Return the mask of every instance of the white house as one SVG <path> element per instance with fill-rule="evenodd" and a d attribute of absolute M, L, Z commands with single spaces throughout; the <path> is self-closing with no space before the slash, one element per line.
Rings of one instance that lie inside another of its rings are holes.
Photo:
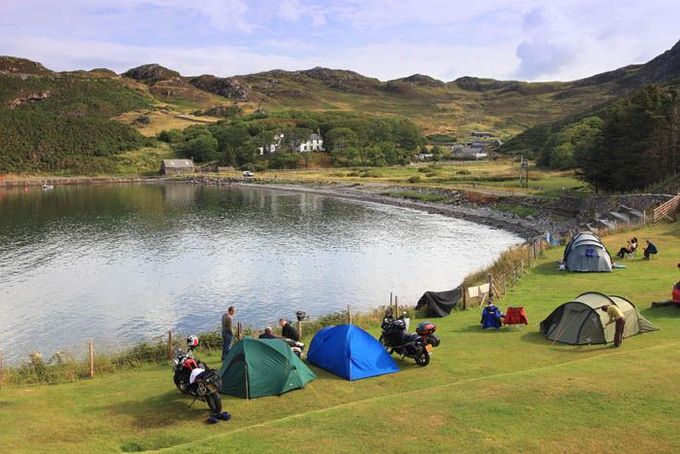
<path fill-rule="evenodd" d="M 317 133 L 312 133 L 307 140 L 308 141 L 303 142 L 296 147 L 296 151 L 301 152 L 320 151 L 324 151 L 323 144 L 323 140 L 321 136 Z"/>
<path fill-rule="evenodd" d="M 281 145 L 284 135 L 283 133 L 279 133 L 274 136 L 272 143 L 264 145 L 265 146 L 258 147 L 258 151 L 260 155 L 269 154 L 275 153 L 276 151 Z"/>
<path fill-rule="evenodd" d="M 301 143 L 295 147 L 295 152 L 324 151 L 322 138 L 319 133 L 314 133 L 309 136 L 307 140 Z M 274 136 L 273 142 L 257 148 L 260 155 L 271 154 L 276 152 L 282 147 L 284 140 L 284 133 L 279 133 Z"/>

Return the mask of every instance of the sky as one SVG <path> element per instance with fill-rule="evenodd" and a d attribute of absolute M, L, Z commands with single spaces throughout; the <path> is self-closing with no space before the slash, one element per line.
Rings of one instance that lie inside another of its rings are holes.
<path fill-rule="evenodd" d="M 120 72 L 145 63 L 158 63 L 187 75 L 210 74 L 228 76 L 278 69 L 298 70 L 321 66 L 354 71 L 387 81 L 420 72 L 448 82 L 462 76 L 471 76 L 534 81 L 576 79 L 635 63 L 643 63 L 673 46 L 680 38 L 680 0 L 464 0 L 54 0 L 0 0 L 0 54 L 29 58 L 57 71 L 105 67 Z"/>

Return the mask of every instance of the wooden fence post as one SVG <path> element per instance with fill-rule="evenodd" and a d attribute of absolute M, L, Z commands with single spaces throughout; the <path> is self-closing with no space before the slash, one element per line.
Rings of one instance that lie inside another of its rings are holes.
<path fill-rule="evenodd" d="M 302 331 L 302 322 L 303 321 L 299 320 L 297 322 L 297 328 L 299 339 L 302 339 L 303 336 Z"/>
<path fill-rule="evenodd" d="M 172 336 L 172 332 L 170 329 L 168 332 L 168 337 L 167 354 L 167 358 L 168 360 L 172 360 L 173 353 L 172 350 L 173 340 Z"/>
<path fill-rule="evenodd" d="M 493 276 L 490 272 L 488 275 L 489 291 L 488 297 L 490 302 L 493 303 L 494 294 L 493 293 Z"/>
<path fill-rule="evenodd" d="M 395 300 L 395 318 L 398 318 L 399 314 L 398 297 L 396 294 L 394 298 Z"/>
<path fill-rule="evenodd" d="M 241 322 L 237 322 L 237 341 L 240 341 L 242 338 L 242 327 Z"/>
<path fill-rule="evenodd" d="M 89 341 L 88 343 L 89 363 L 89 377 L 92 378 L 94 377 L 94 345 L 93 341 Z"/>
<path fill-rule="evenodd" d="M 466 310 L 467 308 L 467 290 L 466 288 L 461 286 L 462 292 L 462 296 L 463 310 Z"/>
<path fill-rule="evenodd" d="M 347 316 L 348 324 L 352 324 L 352 319 L 351 306 L 349 305 L 347 305 Z"/>

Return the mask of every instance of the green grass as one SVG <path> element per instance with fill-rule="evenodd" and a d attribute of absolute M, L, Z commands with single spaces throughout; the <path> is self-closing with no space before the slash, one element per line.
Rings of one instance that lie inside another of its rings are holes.
<path fill-rule="evenodd" d="M 531 215 L 532 216 L 537 213 L 537 209 L 533 207 L 524 206 L 520 205 L 513 205 L 500 203 L 495 205 L 494 204 L 494 209 L 501 211 L 515 214 L 520 217 L 525 218 Z"/>
<path fill-rule="evenodd" d="M 444 195 L 428 193 L 424 193 L 415 191 L 403 191 L 399 192 L 389 192 L 385 194 L 393 197 L 397 197 L 424 202 L 442 202 L 447 201 L 448 197 Z"/>
<path fill-rule="evenodd" d="M 614 452 L 679 452 L 677 411 L 680 401 L 676 390 L 680 367 L 680 311 L 674 308 L 647 309 L 650 301 L 669 298 L 672 284 L 679 278 L 676 266 L 680 253 L 680 222 L 604 237 L 608 249 L 615 250 L 630 236 L 654 239 L 661 252 L 652 261 L 626 260 L 627 268 L 606 274 L 574 274 L 555 271 L 563 248 L 549 250 L 515 288 L 509 290 L 500 307 L 524 305 L 529 315 L 530 326 L 493 332 L 480 331 L 478 310 L 458 312 L 447 318 L 436 320 L 442 341 L 427 369 L 417 368 L 412 361 L 400 361 L 401 373 L 348 383 L 322 371 L 304 390 L 248 401 L 225 396 L 224 405 L 235 417 L 230 423 L 207 426 L 202 422 L 207 415 L 205 404 L 193 404 L 173 388 L 169 366 L 142 366 L 136 371 L 98 377 L 92 380 L 52 386 L 28 386 L 0 390 L 0 440 L 4 451 L 63 452 L 104 452 L 169 448 L 174 452 L 372 452 L 411 452 L 424 449 L 434 452 Z M 624 296 L 633 301 L 660 330 L 626 339 L 621 349 L 598 345 L 577 347 L 554 344 L 539 336 L 537 324 L 558 305 L 589 289 Z M 208 362 L 217 367 L 217 358 L 209 355 Z"/>
<path fill-rule="evenodd" d="M 406 166 L 397 166 L 370 168 L 351 168 L 346 170 L 337 168 L 318 168 L 268 171 L 255 173 L 257 177 L 264 181 L 275 179 L 293 183 L 342 182 L 363 183 L 380 183 L 390 185 L 400 185 L 436 189 L 454 189 L 496 193 L 503 195 L 522 195 L 529 194 L 551 196 L 556 196 L 566 191 L 574 191 L 587 192 L 583 182 L 577 179 L 573 172 L 565 172 L 531 169 L 529 187 L 524 189 L 519 182 L 519 163 L 507 158 L 494 161 L 476 161 L 472 162 L 444 161 L 432 165 L 414 164 Z M 240 176 L 239 171 L 226 174 L 232 176 Z M 315 154 L 322 157 L 325 154 Z"/>

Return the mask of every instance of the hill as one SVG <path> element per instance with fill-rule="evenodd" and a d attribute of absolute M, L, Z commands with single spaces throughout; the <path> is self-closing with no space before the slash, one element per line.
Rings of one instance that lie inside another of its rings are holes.
<path fill-rule="evenodd" d="M 253 74 L 228 77 L 203 76 L 180 78 L 195 87 L 238 103 L 248 112 L 258 108 L 270 111 L 286 109 L 355 111 L 376 115 L 404 115 L 414 121 L 427 133 L 447 133 L 457 136 L 464 136 L 475 130 L 491 130 L 504 139 L 542 122 L 566 118 L 612 100 L 623 94 L 650 83 L 665 84 L 680 78 L 680 42 L 670 50 L 643 65 L 633 65 L 580 80 L 569 82 L 545 82 L 535 83 L 464 77 L 447 83 L 421 74 L 388 81 L 367 77 L 352 71 L 318 67 L 308 70 L 294 71 L 274 70 Z M 165 79 L 178 80 L 178 72 L 163 68 Z M 152 88 L 159 81 L 146 81 Z"/>
<path fill-rule="evenodd" d="M 53 171 L 80 166 L 79 161 L 108 156 L 123 151 L 141 147 L 144 143 L 143 137 L 133 128 L 110 119 L 124 112 L 148 106 L 150 101 L 145 95 L 108 76 L 72 73 L 55 73 L 36 63 L 2 56 L 0 63 L 0 171 Z"/>
<path fill-rule="evenodd" d="M 643 65 L 633 65 L 572 82 L 546 82 L 534 83 L 467 77 L 445 82 L 420 74 L 384 82 L 352 71 L 317 67 L 299 71 L 273 70 L 254 74 L 224 77 L 210 75 L 186 76 L 157 64 L 142 65 L 118 75 L 102 67 L 89 71 L 53 72 L 39 63 L 16 57 L 0 57 L 0 135 L 9 138 L 0 145 L 0 171 L 54 171 L 62 169 L 88 169 L 75 164 L 85 158 L 95 158 L 106 172 L 105 157 L 149 143 L 142 135 L 152 136 L 164 129 L 183 128 L 193 124 L 214 122 L 223 117 L 294 110 L 321 112 L 359 112 L 364 116 L 405 117 L 416 123 L 424 134 L 443 134 L 454 137 L 466 137 L 473 131 L 486 130 L 505 140 L 547 121 L 567 121 L 593 111 L 649 83 L 666 84 L 680 80 L 680 46 L 679 42 L 673 48 Z"/>

